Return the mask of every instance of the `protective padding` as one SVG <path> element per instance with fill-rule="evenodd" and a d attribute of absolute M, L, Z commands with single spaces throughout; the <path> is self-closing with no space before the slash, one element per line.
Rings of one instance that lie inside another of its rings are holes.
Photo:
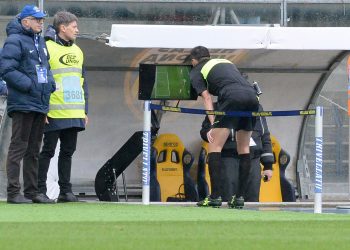
<path fill-rule="evenodd" d="M 201 200 L 211 193 L 211 185 L 209 171 L 207 162 L 208 150 L 208 143 L 204 141 L 203 140 L 202 144 L 198 162 L 197 180 L 198 188 L 199 199 Z"/>
<path fill-rule="evenodd" d="M 279 164 L 281 148 L 280 144 L 277 139 L 273 136 L 271 135 L 272 150 L 275 157 L 275 162 L 273 165 L 273 175 L 270 181 L 269 182 L 265 182 L 261 181 L 260 190 L 259 201 L 262 202 L 282 202 L 281 184 L 280 177 L 280 168 Z"/>
<path fill-rule="evenodd" d="M 282 198 L 283 202 L 294 202 L 296 201 L 295 190 L 294 186 L 292 185 L 286 177 L 285 175 L 285 171 L 290 161 L 290 155 L 282 149 L 280 153 L 279 162 L 280 170 L 281 190 L 282 194 Z"/>
<path fill-rule="evenodd" d="M 193 156 L 185 148 L 182 142 L 178 136 L 174 134 L 162 134 L 158 136 L 153 145 L 153 162 L 151 172 L 151 178 L 156 178 L 150 181 L 155 184 L 156 188 L 150 188 L 156 192 L 156 195 L 151 195 L 153 201 L 159 200 L 163 202 L 181 200 L 189 200 L 194 201 L 198 200 L 198 192 L 190 176 L 189 170 L 193 162 Z M 161 195 L 157 198 L 157 193 Z"/>

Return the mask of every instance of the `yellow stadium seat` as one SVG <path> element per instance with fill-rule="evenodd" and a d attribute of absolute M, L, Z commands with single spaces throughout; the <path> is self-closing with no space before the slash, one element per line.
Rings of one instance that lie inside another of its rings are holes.
<path fill-rule="evenodd" d="M 194 158 L 190 152 L 186 150 L 182 142 L 178 136 L 174 134 L 161 134 L 156 139 L 152 147 L 151 162 L 151 178 L 150 182 L 151 186 L 150 201 L 198 201 L 198 195 L 197 188 L 190 175 L 190 169 L 193 163 Z"/>
<path fill-rule="evenodd" d="M 294 187 L 292 186 L 285 176 L 285 170 L 288 165 L 290 161 L 290 157 L 288 153 L 281 148 L 280 144 L 276 138 L 271 135 L 271 140 L 273 153 L 275 158 L 275 162 L 273 165 L 273 175 L 272 179 L 268 182 L 261 182 L 259 200 L 261 202 L 292 202 L 296 200 Z"/>
<path fill-rule="evenodd" d="M 273 176 L 269 182 L 261 182 L 260 188 L 259 201 L 262 202 L 282 202 L 282 197 L 280 181 L 279 156 L 279 152 L 281 151 L 281 147 L 279 143 L 275 137 L 271 135 L 272 150 L 275 158 L 275 162 L 273 165 Z"/>

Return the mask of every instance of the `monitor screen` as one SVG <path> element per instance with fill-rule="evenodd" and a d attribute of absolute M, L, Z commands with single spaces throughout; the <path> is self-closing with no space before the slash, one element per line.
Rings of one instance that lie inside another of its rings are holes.
<path fill-rule="evenodd" d="M 191 65 L 179 65 L 169 64 L 165 65 L 159 64 L 140 64 L 139 71 L 139 100 L 197 100 L 197 95 L 191 85 L 190 80 L 189 74 L 191 69 Z"/>

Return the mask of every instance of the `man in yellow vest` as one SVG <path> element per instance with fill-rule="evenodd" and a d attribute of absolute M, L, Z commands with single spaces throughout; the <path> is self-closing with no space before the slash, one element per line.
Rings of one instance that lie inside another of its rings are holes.
<path fill-rule="evenodd" d="M 87 114 L 88 110 L 88 90 L 84 75 L 83 64 L 84 57 L 81 50 L 74 42 L 79 32 L 77 23 L 78 19 L 74 14 L 64 11 L 60 11 L 55 14 L 52 27 L 49 25 L 45 33 L 46 44 L 50 57 L 49 61 L 56 85 L 56 91 L 51 95 L 43 142 L 43 147 L 39 157 L 39 169 L 38 186 L 40 191 L 46 195 L 47 189 L 46 184 L 47 174 L 51 159 L 54 155 L 58 139 L 60 140 L 60 150 L 58 160 L 58 171 L 60 192 L 57 202 L 74 202 L 78 201 L 77 197 L 73 194 L 70 181 L 72 157 L 76 149 L 78 132 L 84 130 L 88 120 Z"/>

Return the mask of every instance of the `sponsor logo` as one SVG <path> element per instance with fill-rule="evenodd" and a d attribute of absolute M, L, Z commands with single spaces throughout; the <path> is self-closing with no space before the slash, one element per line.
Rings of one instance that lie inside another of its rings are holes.
<path fill-rule="evenodd" d="M 162 168 L 162 171 L 174 171 L 172 172 L 177 171 L 179 170 L 176 168 L 166 167 L 168 168 Z"/>
<path fill-rule="evenodd" d="M 150 140 L 150 132 L 146 131 L 144 132 L 143 133 L 143 143 L 142 162 L 142 166 L 143 164 L 142 171 L 142 184 L 148 186 L 150 181 L 149 177 L 150 161 L 149 156 L 150 148 L 149 144 Z"/>
<path fill-rule="evenodd" d="M 147 55 L 145 55 L 141 62 L 144 63 L 179 63 L 179 64 L 183 63 L 187 56 L 189 55 L 190 51 L 189 49 L 169 49 L 162 48 L 158 49 L 151 49 Z M 234 63 L 238 61 L 237 59 L 242 56 L 242 50 L 222 49 L 210 49 L 211 58 L 217 58 L 226 59 Z"/>
<path fill-rule="evenodd" d="M 209 115 L 225 115 L 225 112 L 221 111 L 206 111 L 206 114 Z"/>
<path fill-rule="evenodd" d="M 163 145 L 165 147 L 177 147 L 178 145 L 178 143 L 176 142 L 164 142 Z"/>
<path fill-rule="evenodd" d="M 66 54 L 65 54 L 59 58 L 59 62 L 65 65 L 69 66 L 73 66 L 78 64 L 79 62 L 79 60 L 78 60 L 76 55 L 72 53 L 68 53 Z"/>
<path fill-rule="evenodd" d="M 163 105 L 162 110 L 167 111 L 177 112 L 181 112 L 181 108 L 171 107 L 164 106 Z"/>
<path fill-rule="evenodd" d="M 272 116 L 272 112 L 266 112 L 262 111 L 264 112 L 252 112 L 252 116 Z"/>
<path fill-rule="evenodd" d="M 321 137 L 316 137 L 316 151 L 315 149 L 316 156 L 315 158 L 316 162 L 315 181 L 315 193 L 322 193 L 322 174 L 323 168 L 322 170 L 323 164 L 323 138 Z"/>
<path fill-rule="evenodd" d="M 316 114 L 316 110 L 303 110 L 305 111 L 300 111 L 300 115 L 315 115 Z"/>

